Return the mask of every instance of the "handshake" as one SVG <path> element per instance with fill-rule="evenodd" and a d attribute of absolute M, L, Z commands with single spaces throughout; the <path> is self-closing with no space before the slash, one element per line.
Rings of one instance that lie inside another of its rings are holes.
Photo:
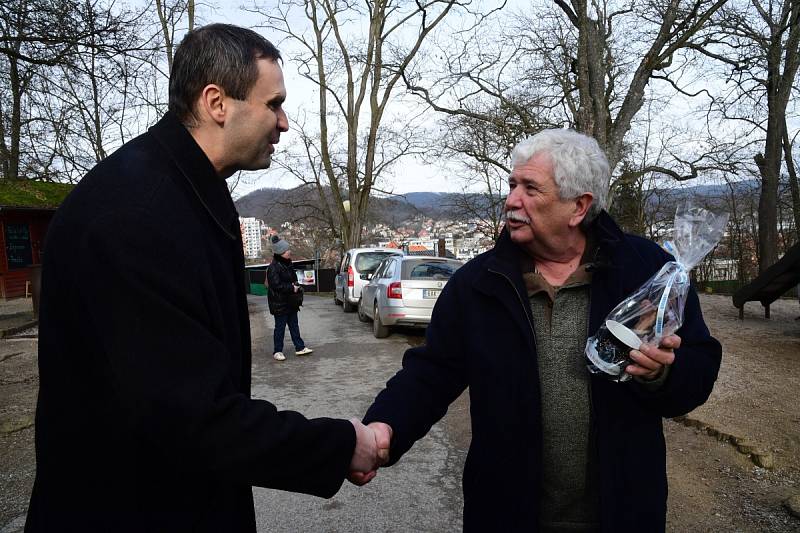
<path fill-rule="evenodd" d="M 364 485 L 373 479 L 377 473 L 378 468 L 388 463 L 392 429 L 389 425 L 379 422 L 374 422 L 365 426 L 358 419 L 354 418 L 350 420 L 356 431 L 356 444 L 350 466 L 349 481 L 356 485 Z"/>

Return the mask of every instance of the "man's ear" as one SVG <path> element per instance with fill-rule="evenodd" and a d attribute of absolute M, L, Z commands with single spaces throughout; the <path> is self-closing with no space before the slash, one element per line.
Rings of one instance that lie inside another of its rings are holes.
<path fill-rule="evenodd" d="M 574 199 L 574 209 L 573 214 L 569 222 L 570 226 L 577 227 L 586 216 L 593 202 L 593 194 L 586 192 Z"/>
<path fill-rule="evenodd" d="M 217 84 L 210 84 L 204 87 L 198 100 L 198 114 L 201 121 L 209 120 L 218 125 L 223 125 L 225 121 L 227 108 L 226 105 L 224 91 Z"/>

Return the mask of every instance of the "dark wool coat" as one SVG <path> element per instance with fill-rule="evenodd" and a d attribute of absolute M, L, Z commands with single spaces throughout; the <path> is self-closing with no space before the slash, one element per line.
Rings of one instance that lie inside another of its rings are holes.
<path fill-rule="evenodd" d="M 364 422 L 383 421 L 392 427 L 391 461 L 396 461 L 444 415 L 449 404 L 469 386 L 472 439 L 463 474 L 464 508 L 464 532 L 537 531 L 542 448 L 540 391 L 532 316 L 520 268 L 521 250 L 504 231 L 495 248 L 467 263 L 449 281 L 436 304 L 424 346 L 406 351 L 402 369 L 389 381 L 367 413 Z M 696 293 L 690 290 L 685 312 L 685 323 L 677 333 L 683 340 L 664 386 L 653 394 L 636 382 L 612 383 L 599 376 L 591 376 L 592 446 L 600 477 L 602 530 L 606 532 L 658 532 L 665 528 L 667 485 L 662 418 L 685 414 L 708 399 L 721 361 L 721 347 L 705 327 Z M 623 234 L 607 214 L 601 213 L 594 225 L 599 241 L 590 294 L 590 332 L 595 332 L 609 311 L 655 273 L 670 257 L 651 241 Z"/>
<path fill-rule="evenodd" d="M 169 114 L 145 134 L 127 144 L 97 166 L 80 182 L 58 211 L 49 228 L 44 257 L 39 346 L 40 389 L 36 417 L 37 470 L 26 526 L 27 532 L 255 532 L 251 484 L 329 497 L 336 493 L 347 474 L 355 443 L 355 431 L 347 420 L 307 419 L 295 412 L 279 411 L 270 402 L 250 399 L 251 351 L 242 244 L 236 211 L 224 181 L 217 176 L 206 156 L 181 124 Z"/>
<path fill-rule="evenodd" d="M 292 266 L 291 260 L 285 259 L 276 255 L 267 270 L 268 294 L 268 304 L 269 310 L 272 315 L 286 315 L 292 313 L 297 312 L 299 308 L 299 304 L 302 300 L 301 287 L 295 292 L 294 287 L 297 282 L 296 276 Z"/>

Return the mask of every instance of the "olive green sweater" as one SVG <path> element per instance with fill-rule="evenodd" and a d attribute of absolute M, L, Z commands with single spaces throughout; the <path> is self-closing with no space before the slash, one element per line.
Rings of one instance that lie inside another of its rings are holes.
<path fill-rule="evenodd" d="M 589 285 L 591 277 L 582 264 L 560 288 L 553 288 L 537 273 L 524 274 L 533 315 L 541 392 L 543 448 L 543 471 L 540 507 L 540 527 L 542 532 L 585 532 L 597 530 L 599 521 L 596 464 L 592 457 L 590 383 L 583 354 L 587 337 L 589 304 Z"/>

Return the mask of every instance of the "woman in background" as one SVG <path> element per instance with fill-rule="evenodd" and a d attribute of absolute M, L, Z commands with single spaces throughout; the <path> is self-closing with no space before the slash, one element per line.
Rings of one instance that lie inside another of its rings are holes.
<path fill-rule="evenodd" d="M 289 243 L 275 234 L 272 238 L 272 245 L 274 257 L 267 271 L 269 312 L 275 317 L 273 358 L 278 361 L 284 361 L 286 358 L 283 352 L 285 329 L 288 324 L 292 341 L 298 356 L 311 354 L 313 350 L 307 347 L 300 335 L 298 316 L 299 307 L 302 305 L 303 289 L 297 282 L 291 259 L 291 252 Z"/>

